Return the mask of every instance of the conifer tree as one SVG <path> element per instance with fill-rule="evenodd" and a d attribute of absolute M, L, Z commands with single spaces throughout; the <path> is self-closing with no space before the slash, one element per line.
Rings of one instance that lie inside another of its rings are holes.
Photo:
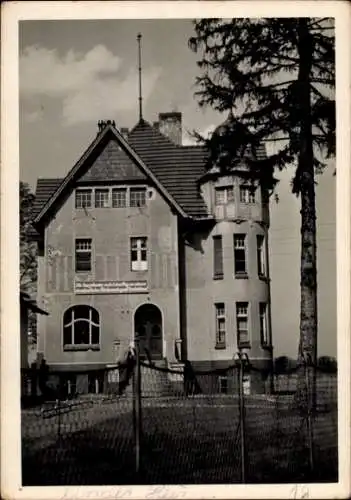
<path fill-rule="evenodd" d="M 31 296 L 35 295 L 37 290 L 37 246 L 36 242 L 32 241 L 29 235 L 33 213 L 33 208 L 35 197 L 27 183 L 20 181 L 19 190 L 19 198 L 20 234 L 20 290 L 27 293 Z M 35 340 L 36 336 L 36 314 L 30 311 L 29 314 L 29 323 L 32 330 L 33 339 Z"/>
<path fill-rule="evenodd" d="M 201 73 L 197 80 L 197 90 L 195 94 L 201 107 L 209 106 L 218 111 L 227 115 L 227 120 L 209 140 L 202 138 L 209 150 L 209 166 L 216 164 L 222 169 L 229 169 L 235 160 L 249 148 L 253 156 L 249 163 L 252 176 L 273 193 L 277 182 L 275 172 L 290 167 L 292 192 L 301 198 L 301 280 L 299 362 L 307 353 L 315 365 L 317 360 L 317 281 L 315 175 L 325 168 L 327 159 L 335 154 L 335 104 L 334 100 L 335 68 L 334 28 L 333 21 L 327 18 L 271 18 L 249 19 L 226 19 L 205 19 L 194 21 L 195 35 L 189 41 L 190 48 L 199 55 L 198 65 Z M 260 144 L 269 140 L 271 151 L 259 162 L 254 156 Z"/>

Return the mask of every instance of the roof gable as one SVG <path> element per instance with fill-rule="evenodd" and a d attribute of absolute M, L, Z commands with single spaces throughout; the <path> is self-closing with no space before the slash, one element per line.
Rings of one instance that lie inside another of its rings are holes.
<path fill-rule="evenodd" d="M 172 207 L 181 215 L 185 216 L 187 215 L 158 179 L 128 143 L 118 130 L 109 123 L 97 136 L 82 156 L 62 181 L 55 191 L 48 199 L 34 218 L 33 223 L 36 225 L 40 223 L 53 207 L 60 197 L 70 189 L 73 189 L 74 184 L 84 171 L 84 175 L 88 170 L 97 160 L 111 140 L 114 139 L 124 152 L 141 170 L 144 175 L 150 179 L 158 190 L 167 200 Z"/>
<path fill-rule="evenodd" d="M 117 142 L 115 138 L 112 138 L 105 147 L 90 167 L 79 179 L 79 181 L 87 182 L 102 181 L 106 182 L 123 180 L 125 181 L 144 180 L 148 179 L 146 175 L 122 149 Z"/>

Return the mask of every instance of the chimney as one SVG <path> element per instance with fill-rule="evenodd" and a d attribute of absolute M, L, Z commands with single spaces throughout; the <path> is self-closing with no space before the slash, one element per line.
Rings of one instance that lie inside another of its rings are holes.
<path fill-rule="evenodd" d="M 114 120 L 99 120 L 98 123 L 98 134 L 99 134 L 108 126 L 110 126 L 115 127 L 116 125 Z"/>
<path fill-rule="evenodd" d="M 128 140 L 129 129 L 126 127 L 121 127 L 120 132 L 122 136 L 123 136 L 125 140 Z"/>
<path fill-rule="evenodd" d="M 179 112 L 173 111 L 171 112 L 163 113 L 159 113 L 159 131 L 164 135 L 170 139 L 174 144 L 178 145 L 182 145 L 182 114 Z"/>

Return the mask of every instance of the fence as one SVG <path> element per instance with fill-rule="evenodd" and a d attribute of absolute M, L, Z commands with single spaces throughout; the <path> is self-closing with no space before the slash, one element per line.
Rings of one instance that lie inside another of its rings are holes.
<path fill-rule="evenodd" d="M 123 365 L 118 366 L 119 380 L 115 385 L 106 384 L 102 394 L 76 395 L 70 399 L 59 397 L 53 402 L 41 402 L 39 406 L 22 408 L 22 439 L 23 485 L 152 484 L 257 483 L 328 481 L 337 481 L 337 375 L 320 369 L 315 370 L 317 383 L 313 385 L 313 368 L 308 360 L 287 374 L 268 373 L 252 366 L 248 358 L 239 353 L 230 367 L 219 370 L 196 371 L 186 366 L 184 370 L 170 368 L 164 363 L 155 364 L 140 360 L 136 350 L 136 356 Z M 265 394 L 254 394 L 252 390 L 255 378 L 266 379 L 273 376 L 273 390 Z M 103 378 L 110 381 L 112 368 L 104 371 Z M 311 396 L 314 390 L 316 394 L 316 404 Z"/>

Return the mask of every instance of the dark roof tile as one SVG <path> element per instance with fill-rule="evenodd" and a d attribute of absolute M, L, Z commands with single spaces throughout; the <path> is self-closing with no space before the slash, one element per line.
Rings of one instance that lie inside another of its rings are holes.
<path fill-rule="evenodd" d="M 41 210 L 46 203 L 54 193 L 60 185 L 63 179 L 59 178 L 38 178 L 35 195 L 35 203 L 33 209 L 33 217 L 35 217 Z"/>
<path fill-rule="evenodd" d="M 203 200 L 200 195 L 196 180 L 204 174 L 204 167 L 206 155 L 205 149 L 200 146 L 187 146 L 185 147 L 174 144 L 146 121 L 140 121 L 130 133 L 127 140 L 136 152 L 161 183 L 189 216 L 206 215 L 206 208 Z"/>

